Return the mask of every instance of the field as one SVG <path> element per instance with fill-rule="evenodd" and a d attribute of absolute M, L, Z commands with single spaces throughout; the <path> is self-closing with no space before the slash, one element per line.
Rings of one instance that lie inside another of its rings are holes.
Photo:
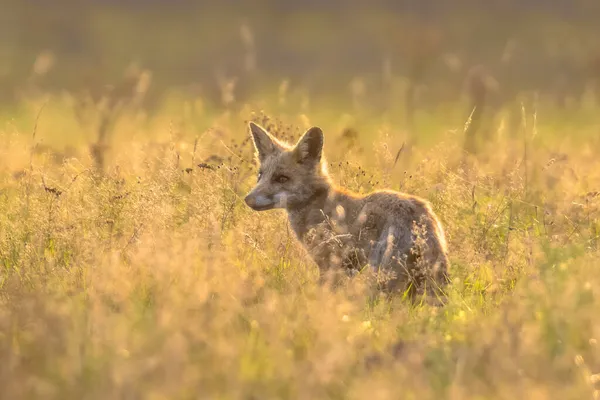
<path fill-rule="evenodd" d="M 469 101 L 462 98 L 438 106 L 416 110 L 412 124 L 405 123 L 403 90 L 390 94 L 390 108 L 371 107 L 360 83 L 338 96 L 312 96 L 286 81 L 277 81 L 234 106 L 217 107 L 203 97 L 172 91 L 149 110 L 140 105 L 152 84 L 150 71 L 130 69 L 128 92 L 93 98 L 79 93 L 43 90 L 33 79 L 14 102 L 0 111 L 0 398 L 146 399 L 533 399 L 600 399 L 600 159 L 600 107 L 590 91 L 577 106 L 558 107 L 550 96 L 517 98 L 512 109 L 502 106 L 488 122 L 487 137 L 480 132 L 477 151 L 465 152 L 465 132 L 470 128 Z M 449 245 L 452 283 L 446 307 L 412 306 L 401 298 L 376 297 L 356 279 L 335 290 L 317 283 L 318 270 L 295 239 L 283 211 L 254 212 L 242 200 L 257 179 L 247 121 L 260 122 L 279 138 L 294 142 L 310 125 L 322 126 L 325 134 L 325 155 L 335 183 L 360 193 L 387 187 L 428 198 L 444 225 Z M 33 72 L 44 75 L 43 54 Z"/>

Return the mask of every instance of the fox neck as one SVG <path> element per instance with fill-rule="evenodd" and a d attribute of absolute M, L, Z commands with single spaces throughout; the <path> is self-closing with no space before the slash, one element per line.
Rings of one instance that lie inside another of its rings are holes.
<path fill-rule="evenodd" d="M 290 209 L 287 209 L 288 217 L 291 225 L 298 239 L 302 240 L 305 234 L 312 228 L 316 226 L 332 216 L 335 211 L 335 204 L 343 197 L 347 197 L 347 194 L 342 190 L 329 183 L 317 189 L 313 195 L 301 206 Z"/>

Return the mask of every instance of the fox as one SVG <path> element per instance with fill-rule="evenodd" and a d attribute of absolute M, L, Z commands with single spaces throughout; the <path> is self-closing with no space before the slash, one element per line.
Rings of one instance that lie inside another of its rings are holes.
<path fill-rule="evenodd" d="M 257 182 L 244 199 L 246 205 L 259 212 L 275 209 L 284 209 L 297 239 L 301 242 L 319 268 L 321 280 L 333 279 L 339 273 L 351 277 L 365 271 L 375 277 L 376 287 L 386 293 L 391 294 L 400 292 L 412 300 L 423 299 L 430 303 L 440 305 L 445 299 L 445 289 L 450 281 L 446 239 L 442 225 L 428 201 L 419 197 L 387 189 L 374 191 L 365 195 L 357 194 L 334 184 L 327 170 L 327 164 L 323 156 L 324 134 L 321 128 L 314 126 L 305 131 L 296 144 L 290 144 L 278 139 L 257 123 L 250 122 L 249 126 L 258 166 Z"/>

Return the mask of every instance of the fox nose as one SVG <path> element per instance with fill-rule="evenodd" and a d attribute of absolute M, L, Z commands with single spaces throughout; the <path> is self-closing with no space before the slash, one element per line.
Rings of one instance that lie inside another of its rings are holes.
<path fill-rule="evenodd" d="M 254 207 L 255 205 L 255 201 L 253 196 L 249 195 L 247 195 L 244 199 L 245 203 L 250 207 Z"/>

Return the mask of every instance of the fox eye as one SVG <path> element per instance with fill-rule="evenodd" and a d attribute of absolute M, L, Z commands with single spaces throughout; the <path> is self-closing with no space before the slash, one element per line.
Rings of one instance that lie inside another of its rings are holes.
<path fill-rule="evenodd" d="M 275 182 L 280 183 L 284 183 L 288 181 L 290 179 L 286 176 L 282 175 L 279 175 L 274 178 Z"/>

